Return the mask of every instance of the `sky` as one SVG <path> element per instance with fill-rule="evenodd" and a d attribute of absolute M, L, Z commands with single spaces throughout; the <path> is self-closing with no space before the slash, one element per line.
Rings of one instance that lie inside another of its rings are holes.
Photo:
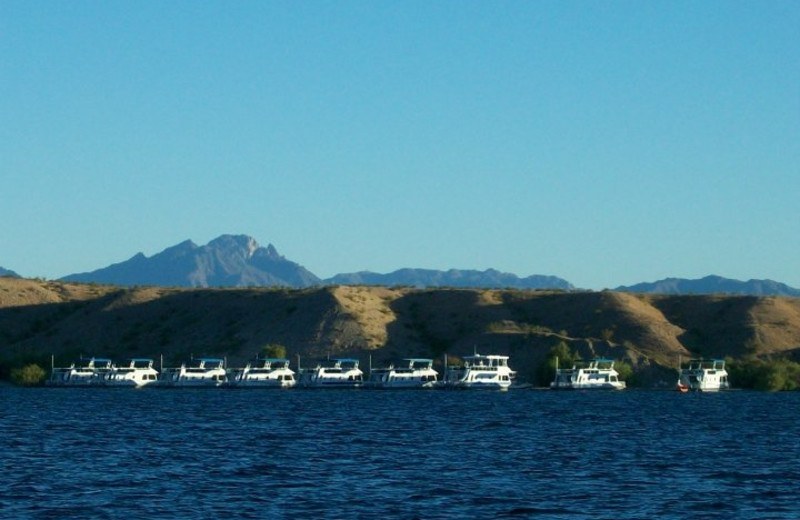
<path fill-rule="evenodd" d="M 323 278 L 363 270 L 386 273 L 402 268 L 498 270 L 522 275 L 559 275 L 579 288 L 602 289 L 671 277 L 698 278 L 712 274 L 743 280 L 768 278 L 800 288 L 800 2 L 790 1 L 474 1 L 466 0 L 340 1 L 0 1 L 0 265 L 28 277 L 58 278 L 127 260 L 138 252 L 150 256 L 187 239 L 201 245 L 223 234 L 246 234 Z"/>

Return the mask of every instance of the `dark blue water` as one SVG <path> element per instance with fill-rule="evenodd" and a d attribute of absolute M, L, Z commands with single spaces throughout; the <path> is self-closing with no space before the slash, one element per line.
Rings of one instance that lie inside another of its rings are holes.
<path fill-rule="evenodd" d="M 638 391 L 585 393 L 518 390 L 505 393 L 457 391 L 290 391 L 27 389 L 0 388 L 0 518 L 216 519 L 221 518 L 373 519 L 516 518 L 637 519 L 653 518 L 800 519 L 800 393 L 782 394 L 743 392 L 686 395 L 670 392 Z"/>

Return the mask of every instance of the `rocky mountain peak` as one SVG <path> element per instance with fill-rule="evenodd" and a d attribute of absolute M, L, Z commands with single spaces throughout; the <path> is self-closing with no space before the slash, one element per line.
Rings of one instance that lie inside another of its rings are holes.
<path fill-rule="evenodd" d="M 168 248 L 149 258 L 139 254 L 130 260 L 88 273 L 81 273 L 67 276 L 62 280 L 88 282 L 92 281 L 122 285 L 147 285 L 209 287 L 285 286 L 294 287 L 307 287 L 320 283 L 319 279 L 300 265 L 283 258 L 271 244 L 263 249 L 254 238 L 246 235 L 233 235 L 227 234 L 218 237 L 204 246 L 198 246 L 189 240 Z"/>
<path fill-rule="evenodd" d="M 257 241 L 252 237 L 247 235 L 235 235 L 225 234 L 209 242 L 207 247 L 211 249 L 222 251 L 228 254 L 232 254 L 246 258 L 250 258 L 261 248 Z"/>
<path fill-rule="evenodd" d="M 263 248 L 264 254 L 269 257 L 274 259 L 278 259 L 282 258 L 275 247 L 271 244 L 267 244 L 269 245 L 265 248 Z"/>

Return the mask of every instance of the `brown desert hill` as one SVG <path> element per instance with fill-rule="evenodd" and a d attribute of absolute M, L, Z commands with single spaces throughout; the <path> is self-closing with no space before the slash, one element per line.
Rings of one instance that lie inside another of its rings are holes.
<path fill-rule="evenodd" d="M 647 359 L 658 364 L 669 364 L 674 355 L 685 352 L 677 337 L 683 330 L 669 322 L 659 310 L 647 304 L 635 295 L 605 291 L 593 293 L 510 294 L 507 298 L 507 304 L 528 322 L 542 325 L 552 330 L 563 330 L 565 336 L 587 340 L 595 343 L 603 341 L 610 347 L 614 347 L 618 354 L 623 354 L 633 360 Z M 584 356 L 606 354 L 602 352 L 586 352 Z M 625 352 L 619 352 L 620 346 Z"/>
<path fill-rule="evenodd" d="M 144 356 L 157 358 L 163 355 L 166 364 L 178 363 L 192 356 L 207 355 L 228 356 L 234 363 L 253 356 L 268 343 L 283 343 L 294 353 L 319 357 L 347 346 L 360 345 L 361 332 L 357 325 L 341 308 L 329 290 L 243 289 L 223 290 L 219 289 L 125 288 L 24 280 L 18 283 L 0 283 L 0 357 L 6 360 L 55 356 L 58 363 L 67 363 L 74 358 L 93 355 L 118 358 Z"/>
<path fill-rule="evenodd" d="M 695 355 L 722 357 L 726 356 L 739 357 L 747 355 L 797 355 L 800 351 L 800 299 L 791 297 L 771 296 L 760 297 L 750 296 L 704 295 L 684 296 L 657 296 L 642 296 L 655 307 L 659 308 L 670 321 L 686 331 L 679 337 L 680 342 Z"/>
<path fill-rule="evenodd" d="M 4 378 L 12 367 L 34 361 L 49 366 L 51 354 L 60 366 L 80 356 L 164 358 L 165 366 L 199 355 L 225 356 L 232 366 L 252 357 L 268 344 L 283 344 L 294 361 L 298 355 L 302 363 L 330 355 L 352 355 L 379 364 L 392 359 L 415 356 L 441 359 L 445 354 L 459 356 L 474 352 L 507 354 L 521 378 L 533 381 L 539 365 L 552 348 L 562 341 L 584 358 L 604 356 L 627 360 L 644 382 L 670 378 L 679 356 L 700 355 L 728 356 L 794 354 L 800 351 L 800 299 L 788 297 L 717 296 L 659 296 L 612 292 L 562 292 L 558 291 L 394 288 L 363 286 L 331 286 L 303 289 L 270 288 L 206 289 L 148 287 L 122 287 L 8 278 L 0 278 L 0 365 Z"/>

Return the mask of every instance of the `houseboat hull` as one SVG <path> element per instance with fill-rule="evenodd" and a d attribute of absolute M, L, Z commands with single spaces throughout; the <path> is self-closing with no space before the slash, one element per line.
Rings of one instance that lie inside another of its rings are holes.
<path fill-rule="evenodd" d="M 512 385 L 515 374 L 508 365 L 508 356 L 476 354 L 464 357 L 465 366 L 452 368 L 447 370 L 442 384 L 443 388 L 479 390 L 497 390 L 504 391 L 509 389 Z"/>
<path fill-rule="evenodd" d="M 720 359 L 694 359 L 689 361 L 688 365 L 680 368 L 679 379 L 676 387 L 679 391 L 684 392 L 696 391 L 697 392 L 716 392 L 729 389 L 728 373 L 725 367 L 725 361 Z"/>
<path fill-rule="evenodd" d="M 417 358 L 407 358 L 397 368 L 393 364 L 386 368 L 382 368 L 371 371 L 369 379 L 365 386 L 369 388 L 382 389 L 429 389 L 436 388 L 439 384 L 437 371 L 432 368 L 433 361 L 429 359 Z"/>
<path fill-rule="evenodd" d="M 364 382 L 363 372 L 358 367 L 358 360 L 350 358 L 334 358 L 319 363 L 314 368 L 301 369 L 299 385 L 304 388 L 359 388 L 363 386 Z"/>
<path fill-rule="evenodd" d="M 297 383 L 294 371 L 289 368 L 289 360 L 284 358 L 269 358 L 267 359 L 257 359 L 249 363 L 243 368 L 229 369 L 226 386 L 232 388 L 267 388 L 284 389 L 294 387 Z"/>
<path fill-rule="evenodd" d="M 113 368 L 113 364 L 110 359 L 102 358 L 82 358 L 81 360 L 74 363 L 69 367 L 60 368 L 52 367 L 50 379 L 46 382 L 47 386 L 64 387 L 98 387 L 104 385 L 104 381 Z"/>
<path fill-rule="evenodd" d="M 619 380 L 619 373 L 614 367 L 614 361 L 609 359 L 593 359 L 586 362 L 577 363 L 570 368 L 562 369 L 556 368 L 555 380 L 549 385 L 552 390 L 623 390 L 627 387 L 625 382 Z"/>

